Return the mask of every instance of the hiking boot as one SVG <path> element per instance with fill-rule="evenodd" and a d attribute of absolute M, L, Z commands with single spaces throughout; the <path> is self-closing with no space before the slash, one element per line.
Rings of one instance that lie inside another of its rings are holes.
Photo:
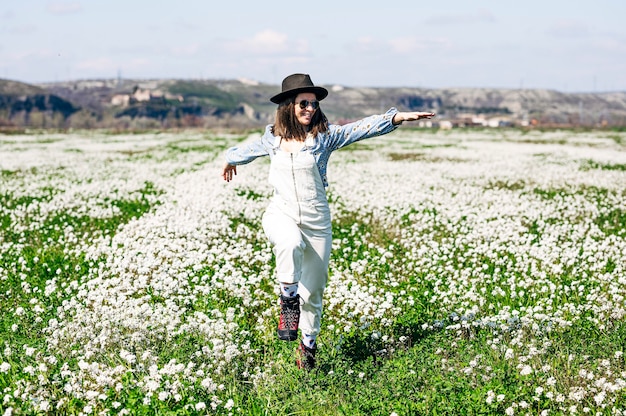
<path fill-rule="evenodd" d="M 296 361 L 298 368 L 306 370 L 311 370 L 315 368 L 316 362 L 315 358 L 317 347 L 310 348 L 305 346 L 301 341 L 296 352 L 297 356 Z"/>
<path fill-rule="evenodd" d="M 293 341 L 297 339 L 297 334 L 300 316 L 299 294 L 293 297 L 285 297 L 281 295 L 280 300 L 281 309 L 280 310 L 280 316 L 277 330 L 279 339 L 287 341 Z"/>

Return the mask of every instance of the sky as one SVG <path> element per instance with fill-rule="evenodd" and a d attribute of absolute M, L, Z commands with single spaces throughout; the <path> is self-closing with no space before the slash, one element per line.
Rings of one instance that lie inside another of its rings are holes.
<path fill-rule="evenodd" d="M 432 2 L 396 0 L 389 1 L 291 0 L 252 1 L 176 0 L 0 0 L 0 78 L 35 83 L 108 78 L 246 79 L 279 85 L 285 76 L 295 72 L 309 73 L 315 84 L 373 87 L 453 88 L 457 87 L 550 89 L 566 92 L 626 91 L 626 0 L 526 0 L 455 0 Z"/>

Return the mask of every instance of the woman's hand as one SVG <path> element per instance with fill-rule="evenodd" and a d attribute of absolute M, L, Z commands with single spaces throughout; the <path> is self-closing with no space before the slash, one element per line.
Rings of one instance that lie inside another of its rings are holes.
<path fill-rule="evenodd" d="M 405 121 L 413 121 L 421 119 L 429 119 L 435 116 L 435 113 L 429 112 L 399 112 L 394 115 L 392 122 L 395 125 L 400 124 Z"/>
<path fill-rule="evenodd" d="M 229 182 L 233 179 L 233 175 L 237 174 L 236 170 L 236 166 L 228 163 L 226 163 L 223 168 L 223 172 L 222 175 L 224 180 L 228 182 Z"/>

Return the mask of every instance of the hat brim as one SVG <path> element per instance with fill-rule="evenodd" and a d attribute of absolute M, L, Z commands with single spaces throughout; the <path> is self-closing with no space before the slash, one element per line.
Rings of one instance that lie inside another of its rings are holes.
<path fill-rule="evenodd" d="M 304 87 L 298 88 L 282 92 L 270 98 L 270 101 L 276 104 L 279 104 L 289 97 L 298 95 L 300 93 L 307 92 L 311 92 L 315 94 L 318 101 L 320 101 L 327 97 L 329 91 L 324 88 L 316 86 L 308 86 Z"/>

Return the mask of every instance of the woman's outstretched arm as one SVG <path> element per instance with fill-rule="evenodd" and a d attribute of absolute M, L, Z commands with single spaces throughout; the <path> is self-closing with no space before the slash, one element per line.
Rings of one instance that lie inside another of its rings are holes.
<path fill-rule="evenodd" d="M 395 126 L 396 125 L 400 124 L 405 121 L 413 121 L 421 119 L 429 119 L 435 116 L 435 113 L 429 112 L 399 112 L 394 115 L 392 122 Z"/>

